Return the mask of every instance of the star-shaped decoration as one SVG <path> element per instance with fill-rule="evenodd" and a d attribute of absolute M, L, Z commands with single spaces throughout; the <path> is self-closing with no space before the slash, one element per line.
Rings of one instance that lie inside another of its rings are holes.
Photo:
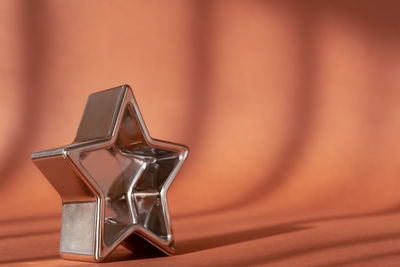
<path fill-rule="evenodd" d="M 90 94 L 74 143 L 67 146 L 33 153 L 32 160 L 62 197 L 62 219 L 60 249 L 61 256 L 66 259 L 94 261 L 103 261 L 120 243 L 132 250 L 142 250 L 151 244 L 167 255 L 173 254 L 175 249 L 166 196 L 168 189 L 188 154 L 188 147 L 154 139 L 150 137 L 130 87 L 126 85 Z"/>

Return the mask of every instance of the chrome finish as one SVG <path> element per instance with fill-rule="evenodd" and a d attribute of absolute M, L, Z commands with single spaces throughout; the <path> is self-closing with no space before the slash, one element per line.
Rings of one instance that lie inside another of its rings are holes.
<path fill-rule="evenodd" d="M 32 159 L 60 195 L 63 203 L 60 251 L 61 256 L 66 259 L 92 261 L 103 261 L 120 243 L 132 250 L 140 250 L 147 246 L 143 239 L 149 242 L 167 255 L 174 253 L 175 248 L 166 195 L 168 189 L 188 154 L 188 147 L 150 138 L 131 89 L 128 85 L 118 87 L 95 93 L 89 96 L 85 109 L 74 143 L 63 147 L 32 153 Z"/>

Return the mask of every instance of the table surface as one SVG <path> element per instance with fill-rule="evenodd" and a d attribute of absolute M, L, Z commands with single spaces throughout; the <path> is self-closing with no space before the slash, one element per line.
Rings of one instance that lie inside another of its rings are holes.
<path fill-rule="evenodd" d="M 176 239 L 177 252 L 175 256 L 137 255 L 119 246 L 106 261 L 99 264 L 114 266 L 185 266 L 189 263 L 194 266 L 231 266 L 254 265 L 293 266 L 373 266 L 396 266 L 400 260 L 400 233 L 398 224 L 400 217 L 399 208 L 365 212 L 338 214 L 326 214 L 322 212 L 282 213 L 263 213 L 256 204 L 245 208 L 202 215 L 172 216 Z M 60 233 L 60 213 L 56 211 L 48 214 L 24 216 L 0 220 L 0 264 L 34 265 L 45 266 L 85 266 L 98 263 L 87 263 L 64 260 L 59 258 L 58 251 Z"/>

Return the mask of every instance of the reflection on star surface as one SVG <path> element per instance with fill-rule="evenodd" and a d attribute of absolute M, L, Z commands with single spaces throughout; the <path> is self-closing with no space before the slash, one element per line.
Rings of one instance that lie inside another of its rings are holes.
<path fill-rule="evenodd" d="M 80 157 L 81 164 L 95 180 L 105 195 L 105 204 L 104 241 L 107 246 L 112 244 L 132 226 L 141 226 L 152 232 L 161 238 L 167 240 L 168 236 L 167 224 L 165 220 L 168 215 L 167 207 L 162 206 L 160 193 L 165 182 L 179 161 L 179 154 L 175 152 L 153 147 L 146 143 L 141 133 L 139 126 L 133 116 L 132 108 L 128 106 L 125 111 L 122 120 L 119 134 L 116 143 L 107 149 L 100 149 L 83 152 Z"/>

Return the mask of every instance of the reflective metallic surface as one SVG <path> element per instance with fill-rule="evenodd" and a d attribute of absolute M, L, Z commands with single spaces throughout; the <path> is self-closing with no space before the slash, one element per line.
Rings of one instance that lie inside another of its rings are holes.
<path fill-rule="evenodd" d="M 61 230 L 60 252 L 63 258 L 77 260 L 101 261 L 121 243 L 131 250 L 140 249 L 147 245 L 143 241 L 149 242 L 166 254 L 173 254 L 175 249 L 166 196 L 167 191 L 188 153 L 188 148 L 182 145 L 152 139 L 147 130 L 130 87 L 126 85 L 95 93 L 89 97 L 74 143 L 64 147 L 32 153 L 33 161 L 59 193 L 63 201 L 62 225 Z"/>

